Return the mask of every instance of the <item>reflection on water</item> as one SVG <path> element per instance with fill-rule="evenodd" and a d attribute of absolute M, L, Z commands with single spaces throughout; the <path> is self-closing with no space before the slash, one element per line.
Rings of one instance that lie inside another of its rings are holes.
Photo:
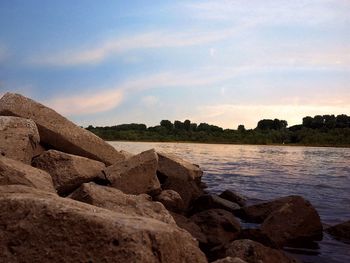
<path fill-rule="evenodd" d="M 350 219 L 350 149 L 342 148 L 299 147 L 277 146 L 226 145 L 208 144 L 167 143 L 110 142 L 114 147 L 136 153 L 152 148 L 161 151 L 173 153 L 200 165 L 205 173 L 203 180 L 209 185 L 209 191 L 218 193 L 226 189 L 233 189 L 252 199 L 260 199 L 265 200 L 291 194 L 298 194 L 303 196 L 307 199 L 317 208 L 323 223 L 333 224 L 345 221 Z M 307 258 L 307 262 L 350 262 L 350 246 L 335 241 L 329 236 L 320 243 L 321 255 L 317 257 L 317 261 Z"/>

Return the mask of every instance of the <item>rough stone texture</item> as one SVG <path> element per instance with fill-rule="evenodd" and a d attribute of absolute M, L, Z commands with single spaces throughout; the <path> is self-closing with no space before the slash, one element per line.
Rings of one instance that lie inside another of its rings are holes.
<path fill-rule="evenodd" d="M 196 165 L 190 163 L 174 155 L 162 153 L 158 153 L 159 161 L 157 174 L 160 181 L 163 189 L 170 189 L 175 191 L 179 193 L 182 198 L 184 202 L 185 210 L 189 207 L 191 202 L 200 196 L 203 192 L 201 186 L 201 178 L 203 174 L 202 170 Z"/>
<path fill-rule="evenodd" d="M 350 240 L 350 221 L 349 221 L 327 228 L 326 231 L 335 237 L 341 239 L 345 239 Z"/>
<path fill-rule="evenodd" d="M 240 212 L 240 216 L 248 222 L 261 223 L 274 211 L 280 209 L 284 204 L 290 202 L 290 201 L 299 196 L 295 196 L 291 195 L 293 196 L 288 196 L 272 200 L 272 201 L 265 202 L 251 206 L 243 207 Z"/>
<path fill-rule="evenodd" d="M 261 226 L 262 233 L 266 234 L 274 243 L 281 247 L 287 244 L 296 243 L 309 240 L 322 240 L 322 235 L 323 227 L 318 214 L 314 207 L 305 199 L 299 196 L 295 196 L 294 198 L 287 202 L 279 209 L 271 213 Z"/>
<path fill-rule="evenodd" d="M 237 204 L 222 198 L 214 194 L 205 194 L 207 195 L 203 195 L 198 198 L 193 202 L 193 206 L 191 210 L 191 213 L 197 213 L 205 210 L 218 208 L 216 209 L 222 209 L 228 211 L 232 213 L 237 213 L 241 207 Z"/>
<path fill-rule="evenodd" d="M 32 194 L 30 193 L 38 194 L 43 196 L 52 197 L 52 196 L 57 197 L 57 195 L 56 193 L 43 191 L 39 189 L 24 185 L 0 185 L 0 197 L 3 196 L 10 194 Z"/>
<path fill-rule="evenodd" d="M 77 155 L 104 162 L 106 164 L 112 164 L 124 159 L 126 157 L 117 151 L 110 145 L 92 133 L 74 124 L 53 110 L 43 105 L 21 95 L 10 93 L 6 93 L 0 100 L 0 115 L 17 116 L 33 120 L 36 124 L 38 128 L 41 142 L 48 145 L 53 148 L 64 152 Z"/>
<path fill-rule="evenodd" d="M 141 153 L 130 158 L 124 161 L 120 162 L 108 167 L 104 170 L 107 178 L 110 182 L 112 187 L 116 188 L 128 194 L 138 194 L 147 193 L 152 195 L 159 194 L 161 191 L 160 184 L 156 175 L 156 173 L 158 162 L 158 157 L 153 149 Z"/>
<path fill-rule="evenodd" d="M 37 127 L 35 123 L 31 120 L 17 117 L 7 116 L 0 116 L 0 155 L 23 162 L 23 163 L 30 164 L 36 148 L 39 143 L 40 139 Z"/>
<path fill-rule="evenodd" d="M 2 262 L 136 262 L 158 263 L 163 262 L 194 262 L 203 263 L 207 262 L 205 256 L 199 249 L 194 239 L 186 232 L 173 225 L 168 224 L 152 219 L 125 215 L 65 198 L 47 198 L 38 194 L 31 194 L 13 194 L 0 197 L 0 253 Z"/>
<path fill-rule="evenodd" d="M 238 220 L 229 212 L 221 209 L 213 209 L 209 210 L 205 210 L 190 217 L 190 219 L 198 225 L 206 236 L 208 241 L 207 248 L 214 247 L 220 245 L 225 244 L 235 239 L 239 235 L 240 229 L 240 224 Z"/>
<path fill-rule="evenodd" d="M 247 262 L 237 257 L 233 258 L 234 257 L 225 257 L 227 258 L 220 259 L 213 262 L 211 263 L 247 263 Z"/>
<path fill-rule="evenodd" d="M 241 239 L 243 240 L 238 240 L 234 241 L 227 246 L 226 255 L 232 257 L 237 257 L 249 263 L 299 263 L 299 261 L 285 254 L 283 251 L 267 247 L 257 242 L 251 240 L 245 239 Z"/>
<path fill-rule="evenodd" d="M 48 150 L 39 156 L 33 159 L 32 165 L 43 170 L 44 170 L 50 174 L 53 180 L 54 185 L 59 195 L 66 195 L 72 192 L 82 184 L 93 180 L 99 178 L 104 178 L 103 172 L 102 172 L 105 167 L 104 163 L 79 156 L 69 154 L 61 152 L 54 150 Z"/>
<path fill-rule="evenodd" d="M 184 209 L 184 205 L 183 201 L 181 197 L 176 191 L 172 190 L 163 190 L 160 194 L 154 197 L 154 200 L 160 202 L 164 205 L 167 210 L 177 213 L 181 213 Z"/>
<path fill-rule="evenodd" d="M 208 241 L 206 237 L 202 232 L 201 228 L 194 222 L 192 221 L 188 218 L 182 215 L 174 213 L 171 213 L 176 223 L 180 228 L 184 229 L 190 233 L 193 237 L 197 239 L 200 244 L 207 244 Z"/>
<path fill-rule="evenodd" d="M 145 194 L 139 195 L 128 195 L 117 189 L 105 186 L 97 185 L 93 183 L 85 183 L 67 197 L 72 199 L 93 205 L 99 207 L 105 208 L 110 210 L 128 215 L 137 216 L 141 216 L 155 219 L 166 223 L 175 224 L 174 219 L 161 203 L 151 201 L 151 197 Z"/>
<path fill-rule="evenodd" d="M 8 158 L 0 156 L 0 185 L 24 185 L 39 189 L 45 191 L 49 192 L 56 193 L 55 188 L 54 190 L 52 179 L 50 175 L 44 171 L 30 166 L 18 161 Z"/>
<path fill-rule="evenodd" d="M 246 198 L 239 194 L 239 193 L 229 190 L 226 190 L 218 196 L 224 199 L 228 200 L 234 203 L 236 203 L 241 207 L 246 205 Z"/>

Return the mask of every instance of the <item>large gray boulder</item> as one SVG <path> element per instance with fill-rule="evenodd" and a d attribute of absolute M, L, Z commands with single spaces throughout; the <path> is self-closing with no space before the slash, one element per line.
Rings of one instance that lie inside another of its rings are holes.
<path fill-rule="evenodd" d="M 31 120 L 17 117 L 7 116 L 0 116 L 0 155 L 20 161 L 27 164 L 30 164 L 35 151 L 40 141 L 38 130 L 36 124 Z"/>
<path fill-rule="evenodd" d="M 236 240 L 231 243 L 227 246 L 226 252 L 226 256 L 237 257 L 249 263 L 300 263 L 299 261 L 289 256 L 280 250 L 270 248 L 263 245 L 257 242 L 251 240 L 245 239 L 240 240 Z"/>
<path fill-rule="evenodd" d="M 199 249 L 194 239 L 186 232 L 173 225 L 164 223 L 153 219 L 126 215 L 61 197 L 49 198 L 45 195 L 41 195 L 37 193 L 24 193 L 20 194 L 8 194 L 0 197 L 0 249 L 1 261 L 6 262 L 119 262 L 151 263 L 170 262 L 206 263 L 207 261 L 204 255 Z"/>
<path fill-rule="evenodd" d="M 125 155 L 117 151 L 110 145 L 92 133 L 76 125 L 59 114 L 55 111 L 43 105 L 21 95 L 10 93 L 6 93 L 0 100 L 0 115 L 16 116 L 31 119 L 36 123 L 39 131 L 41 142 L 55 149 L 68 153 L 86 157 L 92 159 L 97 160 L 109 165 L 119 161 L 125 159 Z"/>
<path fill-rule="evenodd" d="M 105 208 L 117 212 L 134 216 L 141 216 L 151 218 L 171 224 L 175 224 L 174 219 L 161 203 L 151 201 L 151 197 L 145 194 L 137 195 L 128 195 L 117 189 L 110 187 L 98 185 L 94 183 L 85 183 L 72 193 L 69 198 L 86 203 L 99 207 Z"/>
<path fill-rule="evenodd" d="M 174 155 L 166 153 L 158 153 L 159 162 L 158 163 L 158 171 L 157 173 L 163 189 L 170 189 L 178 192 L 183 200 L 185 209 L 189 207 L 192 201 L 199 197 L 203 192 L 200 186 L 201 184 L 201 179 L 203 172 L 198 166 L 193 164 Z"/>
<path fill-rule="evenodd" d="M 0 156 L 0 185 L 23 185 L 39 189 L 44 191 L 55 193 L 57 192 L 53 186 L 52 177 L 46 172 L 23 163 L 6 157 Z"/>
<path fill-rule="evenodd" d="M 103 172 L 102 172 L 105 167 L 104 163 L 79 156 L 69 154 L 61 152 L 54 150 L 48 150 L 43 153 L 39 156 L 33 159 L 32 165 L 43 170 L 47 172 L 51 175 L 55 187 L 59 195 L 66 195 L 70 193 L 80 186 L 81 184 L 89 182 L 95 179 L 103 179 L 104 177 Z"/>
<path fill-rule="evenodd" d="M 152 195 L 156 195 L 160 193 L 161 189 L 160 184 L 156 175 L 157 167 L 158 163 L 158 159 L 157 155 L 153 149 L 152 149 L 133 156 L 129 158 L 124 161 L 120 162 L 108 167 L 104 170 L 106 178 L 110 182 L 110 186 L 118 189 L 128 194 L 141 194 L 146 193 Z"/>

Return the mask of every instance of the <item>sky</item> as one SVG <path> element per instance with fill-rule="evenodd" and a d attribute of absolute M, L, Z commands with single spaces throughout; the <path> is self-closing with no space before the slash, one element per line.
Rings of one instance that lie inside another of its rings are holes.
<path fill-rule="evenodd" d="M 144 123 L 150 126 L 157 125 L 163 119 L 210 123 L 226 128 L 236 129 L 239 124 L 244 124 L 246 128 L 254 128 L 260 119 L 275 118 L 287 120 L 289 125 L 300 124 L 304 116 L 322 114 L 350 114 L 350 0 L 248 0 L 157 1 L 67 0 L 54 1 L 36 0 L 0 0 L 0 96 L 7 92 L 19 93 L 45 104 L 80 125 L 106 126 L 127 123 Z"/>

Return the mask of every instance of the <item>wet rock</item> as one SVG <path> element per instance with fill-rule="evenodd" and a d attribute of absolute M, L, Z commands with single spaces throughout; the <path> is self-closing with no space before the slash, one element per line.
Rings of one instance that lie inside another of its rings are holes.
<path fill-rule="evenodd" d="M 30 164 L 36 148 L 40 140 L 38 130 L 36 124 L 31 120 L 17 117 L 7 116 L 0 116 L 0 155 L 23 162 L 23 163 Z"/>
<path fill-rule="evenodd" d="M 105 167 L 104 163 L 93 160 L 87 158 L 69 154 L 61 152 L 54 150 L 48 150 L 43 153 L 39 156 L 33 159 L 32 165 L 40 169 L 44 170 L 50 174 L 53 180 L 54 185 L 59 195 L 66 195 L 70 193 L 80 186 L 81 184 L 86 183 L 98 178 L 105 178 L 102 172 Z"/>
<path fill-rule="evenodd" d="M 108 167 L 104 170 L 107 180 L 111 183 L 111 187 L 117 188 L 125 193 L 130 194 L 140 194 L 147 193 L 151 195 L 158 195 L 161 191 L 160 184 L 156 175 L 157 168 L 158 164 L 158 157 L 154 150 L 148 150 L 132 157 L 124 161 L 120 162 Z"/>
<path fill-rule="evenodd" d="M 184 209 L 184 205 L 183 201 L 181 197 L 176 191 L 172 190 L 163 190 L 160 194 L 154 197 L 154 200 L 159 202 L 163 204 L 167 210 L 177 213 L 181 213 Z"/>
<path fill-rule="evenodd" d="M 220 259 L 213 262 L 214 263 L 247 263 L 247 262 L 237 257 L 233 258 L 234 257 L 225 257 L 227 258 Z"/>
<path fill-rule="evenodd" d="M 277 244 L 273 243 L 275 242 L 271 240 L 268 235 L 262 232 L 261 229 L 242 229 L 237 239 L 247 239 L 255 241 L 260 243 L 266 246 L 274 248 L 278 248 Z"/>
<path fill-rule="evenodd" d="M 343 239 L 350 240 L 350 221 L 345 222 L 328 228 L 325 230 L 330 234 L 338 239 Z"/>
<path fill-rule="evenodd" d="M 280 198 L 254 205 L 250 206 L 244 207 L 240 210 L 239 215 L 240 217 L 249 222 L 258 223 L 262 223 L 273 211 L 277 210 L 287 203 L 298 197 L 299 196 L 295 196 L 291 195 L 293 196 L 288 196 Z"/>
<path fill-rule="evenodd" d="M 36 124 L 38 128 L 41 142 L 55 149 L 68 153 L 85 157 L 106 163 L 107 164 L 112 164 L 126 158 L 122 153 L 117 151 L 110 145 L 92 133 L 74 124 L 53 110 L 43 105 L 21 95 L 10 93 L 6 93 L 0 100 L 0 115 L 17 116 L 33 120 Z"/>
<path fill-rule="evenodd" d="M 234 213 L 238 212 L 240 208 L 237 204 L 222 198 L 216 195 L 212 194 L 206 194 L 201 196 L 194 201 L 192 206 L 191 213 L 198 213 L 198 212 L 210 209 L 221 209 Z"/>
<path fill-rule="evenodd" d="M 45 191 L 49 192 L 56 193 L 56 190 L 54 189 L 52 179 L 50 175 L 44 171 L 41 170 L 12 159 L 0 156 L 0 185 L 24 185 L 35 188 Z"/>
<path fill-rule="evenodd" d="M 236 203 L 241 207 L 246 205 L 246 198 L 243 197 L 243 196 L 236 192 L 230 190 L 226 190 L 218 196 L 224 199 L 228 200 L 234 203 Z"/>
<path fill-rule="evenodd" d="M 323 228 L 318 214 L 314 207 L 305 199 L 299 196 L 295 196 L 280 208 L 271 213 L 261 226 L 262 233 L 266 234 L 275 244 L 281 247 L 287 244 L 291 245 L 294 243 L 296 244 L 310 240 L 321 240 Z"/>
<path fill-rule="evenodd" d="M 184 229 L 190 233 L 193 237 L 197 239 L 200 245 L 203 244 L 207 244 L 207 242 L 208 242 L 206 237 L 202 232 L 201 228 L 194 222 L 192 221 L 188 218 L 180 214 L 172 213 L 171 213 L 176 223 L 180 228 Z"/>
<path fill-rule="evenodd" d="M 203 192 L 201 186 L 201 178 L 203 173 L 201 169 L 196 165 L 190 163 L 174 155 L 162 153 L 158 153 L 159 161 L 157 174 L 160 181 L 163 189 L 170 189 L 175 191 L 179 193 L 184 203 L 185 209 L 189 207 L 191 202 L 200 196 Z"/>
<path fill-rule="evenodd" d="M 190 219 L 198 225 L 203 233 L 207 238 L 207 249 L 220 245 L 228 243 L 233 240 L 239 235 L 240 229 L 240 224 L 238 220 L 229 212 L 221 209 L 213 209 L 209 210 L 205 210 L 190 217 Z"/>
<path fill-rule="evenodd" d="M 139 195 L 128 195 L 117 189 L 105 186 L 96 185 L 95 183 L 85 183 L 67 197 L 72 199 L 110 210 L 128 215 L 137 216 L 141 216 L 158 220 L 166 223 L 175 224 L 174 219 L 161 203 L 151 201 L 151 197 L 145 194 Z"/>
<path fill-rule="evenodd" d="M 192 262 L 203 263 L 207 262 L 205 256 L 199 249 L 194 239 L 186 232 L 172 225 L 148 218 L 125 215 L 65 198 L 49 198 L 36 194 L 13 194 L 0 197 L 0 253 L 2 262 L 136 262 Z"/>
<path fill-rule="evenodd" d="M 227 247 L 226 252 L 226 256 L 237 257 L 249 263 L 298 263 L 299 261 L 289 256 L 280 250 L 270 248 L 263 245 L 257 242 L 251 240 L 245 239 L 240 240 L 236 240 L 231 243 Z"/>

